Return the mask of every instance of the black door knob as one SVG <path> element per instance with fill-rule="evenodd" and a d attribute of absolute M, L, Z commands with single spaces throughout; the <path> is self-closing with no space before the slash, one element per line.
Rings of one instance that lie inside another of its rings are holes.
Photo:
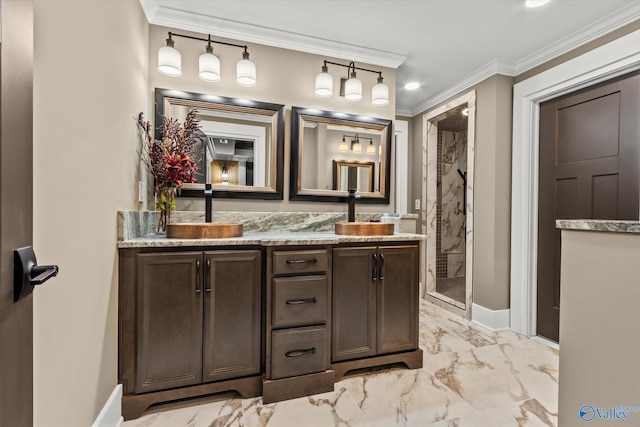
<path fill-rule="evenodd" d="M 48 265 L 38 266 L 32 246 L 28 246 L 14 250 L 14 302 L 29 295 L 33 292 L 34 286 L 42 284 L 52 277 L 56 276 L 59 270 L 57 265 Z"/>

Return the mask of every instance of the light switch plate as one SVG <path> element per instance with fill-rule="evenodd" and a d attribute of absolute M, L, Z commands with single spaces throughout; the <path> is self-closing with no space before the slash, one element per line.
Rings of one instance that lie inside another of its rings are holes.
<path fill-rule="evenodd" d="M 414 204 L 415 210 L 420 210 L 421 203 L 420 199 L 415 199 L 415 203 Z"/>

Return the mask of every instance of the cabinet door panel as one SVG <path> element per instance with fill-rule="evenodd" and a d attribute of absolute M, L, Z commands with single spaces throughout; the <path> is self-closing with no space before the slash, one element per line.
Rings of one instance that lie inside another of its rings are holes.
<path fill-rule="evenodd" d="M 378 254 L 380 266 L 380 278 L 378 282 L 377 329 L 377 354 L 409 350 L 417 348 L 417 303 L 418 283 L 417 279 L 418 253 L 417 246 L 395 246 L 391 247 L 379 247 Z"/>
<path fill-rule="evenodd" d="M 137 356 L 136 393 L 140 393 L 201 383 L 202 369 L 202 292 L 197 292 L 202 257 L 200 252 L 179 252 L 181 253 L 137 254 L 137 278 L 138 284 L 137 307 Z"/>
<path fill-rule="evenodd" d="M 372 280 L 374 268 L 374 257 L 376 253 L 376 249 L 372 247 L 362 248 L 338 248 L 333 250 L 333 304 L 332 361 L 346 360 L 372 356 L 376 351 L 376 332 L 375 328 L 376 304 L 376 282 Z"/>
<path fill-rule="evenodd" d="M 261 252 L 257 250 L 238 250 L 236 251 L 217 251 L 205 253 L 204 320 L 204 332 L 203 381 L 213 381 L 260 373 L 261 313 Z"/>

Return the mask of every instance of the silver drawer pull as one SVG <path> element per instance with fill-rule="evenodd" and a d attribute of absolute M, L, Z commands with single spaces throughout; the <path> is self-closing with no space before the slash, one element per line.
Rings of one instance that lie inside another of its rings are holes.
<path fill-rule="evenodd" d="M 316 263 L 319 261 L 315 258 L 309 258 L 311 259 L 292 260 L 289 259 L 287 260 L 286 261 L 287 264 L 297 264 L 312 263 Z"/>
<path fill-rule="evenodd" d="M 299 299 L 287 300 L 286 303 L 288 305 L 297 305 L 309 303 L 316 303 L 317 301 L 315 297 L 311 298 L 303 299 Z"/>
<path fill-rule="evenodd" d="M 298 357 L 302 356 L 306 354 L 315 354 L 315 347 L 312 348 L 303 350 L 294 350 L 286 352 L 285 355 L 287 357 Z"/>

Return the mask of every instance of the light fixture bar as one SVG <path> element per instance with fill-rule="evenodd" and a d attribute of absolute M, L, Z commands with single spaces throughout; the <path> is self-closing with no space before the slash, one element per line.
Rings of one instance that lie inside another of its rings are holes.
<path fill-rule="evenodd" d="M 388 105 L 389 101 L 389 89 L 387 85 L 383 83 L 382 72 L 361 67 L 357 67 L 353 61 L 347 65 L 327 60 L 325 60 L 321 73 L 316 76 L 315 87 L 315 94 L 319 97 L 328 97 L 332 96 L 333 77 L 328 73 L 328 64 L 347 68 L 347 79 L 341 79 L 340 95 L 345 97 L 346 101 L 355 102 L 362 100 L 362 81 L 356 77 L 356 70 L 378 74 L 377 83 L 372 89 L 372 104 L 380 106 Z"/>
<path fill-rule="evenodd" d="M 243 48 L 246 53 L 248 47 L 246 45 L 242 45 L 225 42 L 213 40 L 208 33 L 208 38 L 204 38 L 186 35 L 170 32 L 168 32 L 169 38 L 174 37 L 181 37 L 210 43 L 214 43 L 223 45 L 236 47 Z"/>

